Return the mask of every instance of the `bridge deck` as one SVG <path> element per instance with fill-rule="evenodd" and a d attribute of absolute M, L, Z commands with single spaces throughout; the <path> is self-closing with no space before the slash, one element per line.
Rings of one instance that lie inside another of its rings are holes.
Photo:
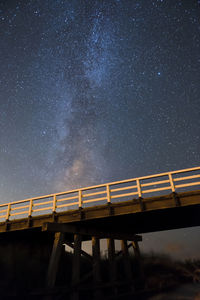
<path fill-rule="evenodd" d="M 200 225 L 198 218 L 194 218 L 199 209 L 200 201 L 200 191 L 191 191 L 200 185 L 200 167 L 193 168 L 152 175 L 104 184 L 48 195 L 18 201 L 9 203 L 0 204 L 0 232 L 20 230 L 31 228 L 42 228 L 44 223 L 73 223 L 80 228 L 86 226 L 105 227 L 104 231 L 109 228 L 116 231 L 121 232 L 124 223 L 127 230 L 131 233 L 148 232 L 158 230 L 189 226 Z"/>
<path fill-rule="evenodd" d="M 200 190 L 181 193 L 172 193 L 167 195 L 147 198 L 130 200 L 117 203 L 113 203 L 79 209 L 80 210 L 72 210 L 55 214 L 49 214 L 27 218 L 9 221 L 0 223 L 0 232 L 12 231 L 37 228 L 49 229 L 52 231 L 57 231 L 56 223 L 63 223 L 77 226 L 77 230 L 81 230 L 81 228 L 97 228 L 105 232 L 108 231 L 131 234 L 158 231 L 185 227 L 196 226 L 200 226 Z M 44 223 L 54 223 L 55 226 L 49 224 L 45 228 Z"/>

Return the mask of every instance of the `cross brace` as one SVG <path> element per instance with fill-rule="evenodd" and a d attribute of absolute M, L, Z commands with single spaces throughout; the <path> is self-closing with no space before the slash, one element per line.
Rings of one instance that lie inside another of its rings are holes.
<path fill-rule="evenodd" d="M 42 229 L 42 231 L 46 231 L 59 232 L 66 233 L 79 234 L 81 235 L 90 237 L 94 236 L 98 238 L 110 238 L 118 240 L 141 241 L 142 241 L 142 237 L 139 235 L 131 234 L 131 233 L 115 231 L 109 231 L 108 227 L 106 230 L 87 226 L 81 226 L 63 223 L 44 223 Z"/>

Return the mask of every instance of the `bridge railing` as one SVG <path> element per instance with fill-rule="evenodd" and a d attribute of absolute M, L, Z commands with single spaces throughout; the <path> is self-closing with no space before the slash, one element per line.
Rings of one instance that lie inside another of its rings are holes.
<path fill-rule="evenodd" d="M 96 205 L 99 203 L 109 203 L 119 201 L 127 200 L 130 198 L 141 198 L 147 195 L 160 195 L 162 191 L 175 192 L 181 190 L 184 188 L 189 188 L 200 185 L 200 167 L 193 168 L 169 172 L 147 176 L 103 184 L 79 189 L 32 198 L 27 199 L 3 204 L 0 204 L 0 222 L 13 219 L 30 217 L 32 216 L 46 214 L 71 209 L 76 209 Z"/>

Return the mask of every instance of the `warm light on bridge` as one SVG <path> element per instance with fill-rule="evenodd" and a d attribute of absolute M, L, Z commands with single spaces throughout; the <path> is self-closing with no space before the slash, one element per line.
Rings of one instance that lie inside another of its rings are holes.
<path fill-rule="evenodd" d="M 173 193 L 182 189 L 188 190 L 192 187 L 200 185 L 200 181 L 198 181 L 200 177 L 200 167 L 193 168 L 169 172 L 147 176 L 103 184 L 59 193 L 42 196 L 9 203 L 1 204 L 0 207 L 0 222 L 16 218 L 23 218 L 35 216 L 39 213 L 40 215 L 53 213 L 57 212 L 58 213 L 66 209 L 77 209 L 96 205 L 97 203 L 101 204 L 110 203 L 118 201 L 129 200 L 135 198 L 141 198 L 145 196 L 160 196 L 163 191 L 172 192 Z"/>

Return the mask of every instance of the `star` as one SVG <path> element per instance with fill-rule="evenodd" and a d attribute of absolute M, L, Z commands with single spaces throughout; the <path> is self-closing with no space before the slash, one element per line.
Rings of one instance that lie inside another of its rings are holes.
<path fill-rule="evenodd" d="M 102 183 L 197 166 L 200 160 L 200 123 L 199 110 L 200 88 L 199 82 L 200 66 L 199 62 L 200 10 L 199 1 L 155 1 L 92 0 L 84 1 L 78 0 L 64 1 L 60 0 L 32 1 L 11 0 L 13 1 L 0 1 L 1 47 L 0 64 L 1 68 L 0 89 L 0 134 L 1 148 L 0 162 L 1 202 L 11 201 Z"/>

